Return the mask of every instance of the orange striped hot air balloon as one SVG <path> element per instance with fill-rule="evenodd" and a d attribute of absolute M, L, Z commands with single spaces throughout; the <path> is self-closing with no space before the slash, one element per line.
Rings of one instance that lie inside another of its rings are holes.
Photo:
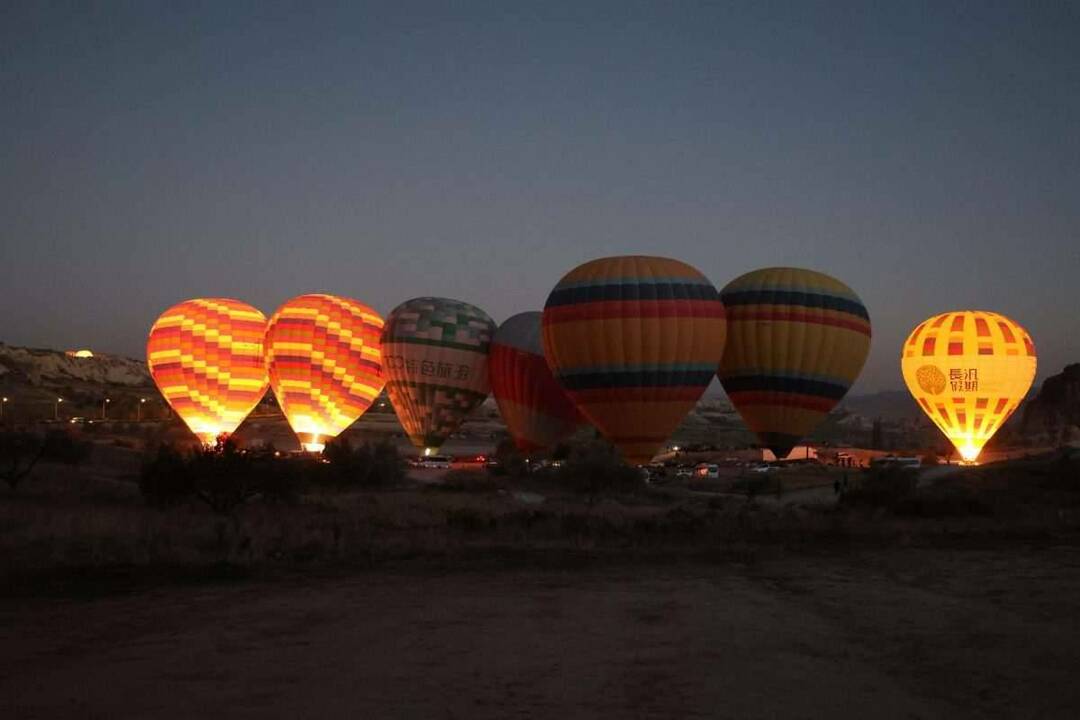
<path fill-rule="evenodd" d="M 726 332 L 725 313 L 714 285 L 696 269 L 678 260 L 640 255 L 598 259 L 579 266 L 563 277 L 549 295 L 542 318 L 545 356 L 555 376 L 581 411 L 621 452 L 625 460 L 634 463 L 649 462 L 706 390 L 722 357 Z"/>
<path fill-rule="evenodd" d="M 902 374 L 909 389 L 924 411 L 953 444 L 966 462 L 975 462 L 985 444 L 1013 413 L 1026 394 L 1035 377 L 1037 362 L 1034 344 L 1026 330 L 1012 319 L 996 313 L 983 311 L 955 311 L 940 314 L 926 320 L 913 331 L 903 346 L 901 361 Z"/>
<path fill-rule="evenodd" d="M 232 433 L 263 397 L 268 381 L 263 356 L 263 339 L 267 320 L 259 310 L 241 301 L 226 298 L 188 299 L 168 309 L 152 325 L 147 344 L 147 359 L 150 373 L 165 399 L 198 438 L 206 445 L 212 445 L 219 435 Z"/>
<path fill-rule="evenodd" d="M 354 422 L 369 408 L 385 384 L 380 337 L 384 321 L 372 308 L 352 299 L 324 294 L 310 294 L 293 298 L 281 306 L 270 319 L 266 333 L 266 365 L 271 386 L 282 410 L 305 451 L 320 452 L 326 440 L 335 437 Z"/>

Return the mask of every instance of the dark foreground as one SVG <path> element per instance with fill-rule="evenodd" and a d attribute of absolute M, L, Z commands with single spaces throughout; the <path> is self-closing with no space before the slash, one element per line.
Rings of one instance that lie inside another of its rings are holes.
<path fill-rule="evenodd" d="M 785 557 L 748 563 L 602 565 L 569 570 L 375 571 L 344 577 L 292 577 L 279 581 L 161 588 L 91 599 L 7 599 L 0 602 L 0 717 L 155 717 L 338 717 L 493 718 L 520 717 L 872 717 L 876 718 L 1075 717 L 1080 709 L 1080 624 L 1074 619 L 1080 594 L 1080 551 L 1074 547 L 1024 550 L 912 550 Z"/>

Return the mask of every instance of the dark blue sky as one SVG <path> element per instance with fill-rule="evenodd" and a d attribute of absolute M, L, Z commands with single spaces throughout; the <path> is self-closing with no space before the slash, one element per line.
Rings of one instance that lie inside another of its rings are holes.
<path fill-rule="evenodd" d="M 539 307 L 564 271 L 592 257 L 631 253 L 663 254 L 691 262 L 720 286 L 740 273 L 765 265 L 792 264 L 833 273 L 861 293 L 875 323 L 874 345 L 858 391 L 899 388 L 898 346 L 913 326 L 930 314 L 954 308 L 992 309 L 1010 315 L 1031 330 L 1040 354 L 1040 377 L 1080 358 L 1080 6 L 1075 3 L 851 3 L 640 4 L 624 1 L 606 3 L 363 4 L 115 3 L 62 5 L 3 3 L 0 20 L 0 340 L 13 344 L 90 348 L 140 355 L 148 326 L 163 308 L 188 296 L 223 295 L 246 299 L 268 313 L 293 294 L 318 290 L 350 295 L 384 312 L 415 295 L 445 295 L 477 303 L 498 320 Z"/>

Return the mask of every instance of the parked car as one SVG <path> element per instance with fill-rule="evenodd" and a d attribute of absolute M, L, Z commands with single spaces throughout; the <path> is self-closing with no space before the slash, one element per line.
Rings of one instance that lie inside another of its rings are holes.
<path fill-rule="evenodd" d="M 693 468 L 686 466 L 681 466 L 677 468 L 675 475 L 678 478 L 691 478 L 693 475 Z"/>
<path fill-rule="evenodd" d="M 464 456 L 454 456 L 451 460 L 451 464 L 453 468 L 466 469 L 473 469 L 485 466 L 488 458 L 484 455 L 468 455 Z"/>
<path fill-rule="evenodd" d="M 700 463 L 694 468 L 693 477 L 698 480 L 711 479 L 715 479 L 719 478 L 719 466 L 711 463 Z"/>
<path fill-rule="evenodd" d="M 418 461 L 419 468 L 432 469 L 451 469 L 452 457 L 444 455 L 431 455 L 422 457 Z"/>

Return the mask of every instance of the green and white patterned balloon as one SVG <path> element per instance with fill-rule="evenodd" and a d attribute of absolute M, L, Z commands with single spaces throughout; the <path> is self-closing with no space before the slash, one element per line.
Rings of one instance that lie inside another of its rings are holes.
<path fill-rule="evenodd" d="M 406 301 L 394 309 L 387 318 L 382 337 L 383 368 L 388 378 L 387 392 L 405 430 L 416 447 L 435 452 L 487 396 L 489 389 L 487 362 L 490 342 L 495 332 L 495 323 L 482 309 L 467 303 L 447 298 L 423 297 Z"/>

